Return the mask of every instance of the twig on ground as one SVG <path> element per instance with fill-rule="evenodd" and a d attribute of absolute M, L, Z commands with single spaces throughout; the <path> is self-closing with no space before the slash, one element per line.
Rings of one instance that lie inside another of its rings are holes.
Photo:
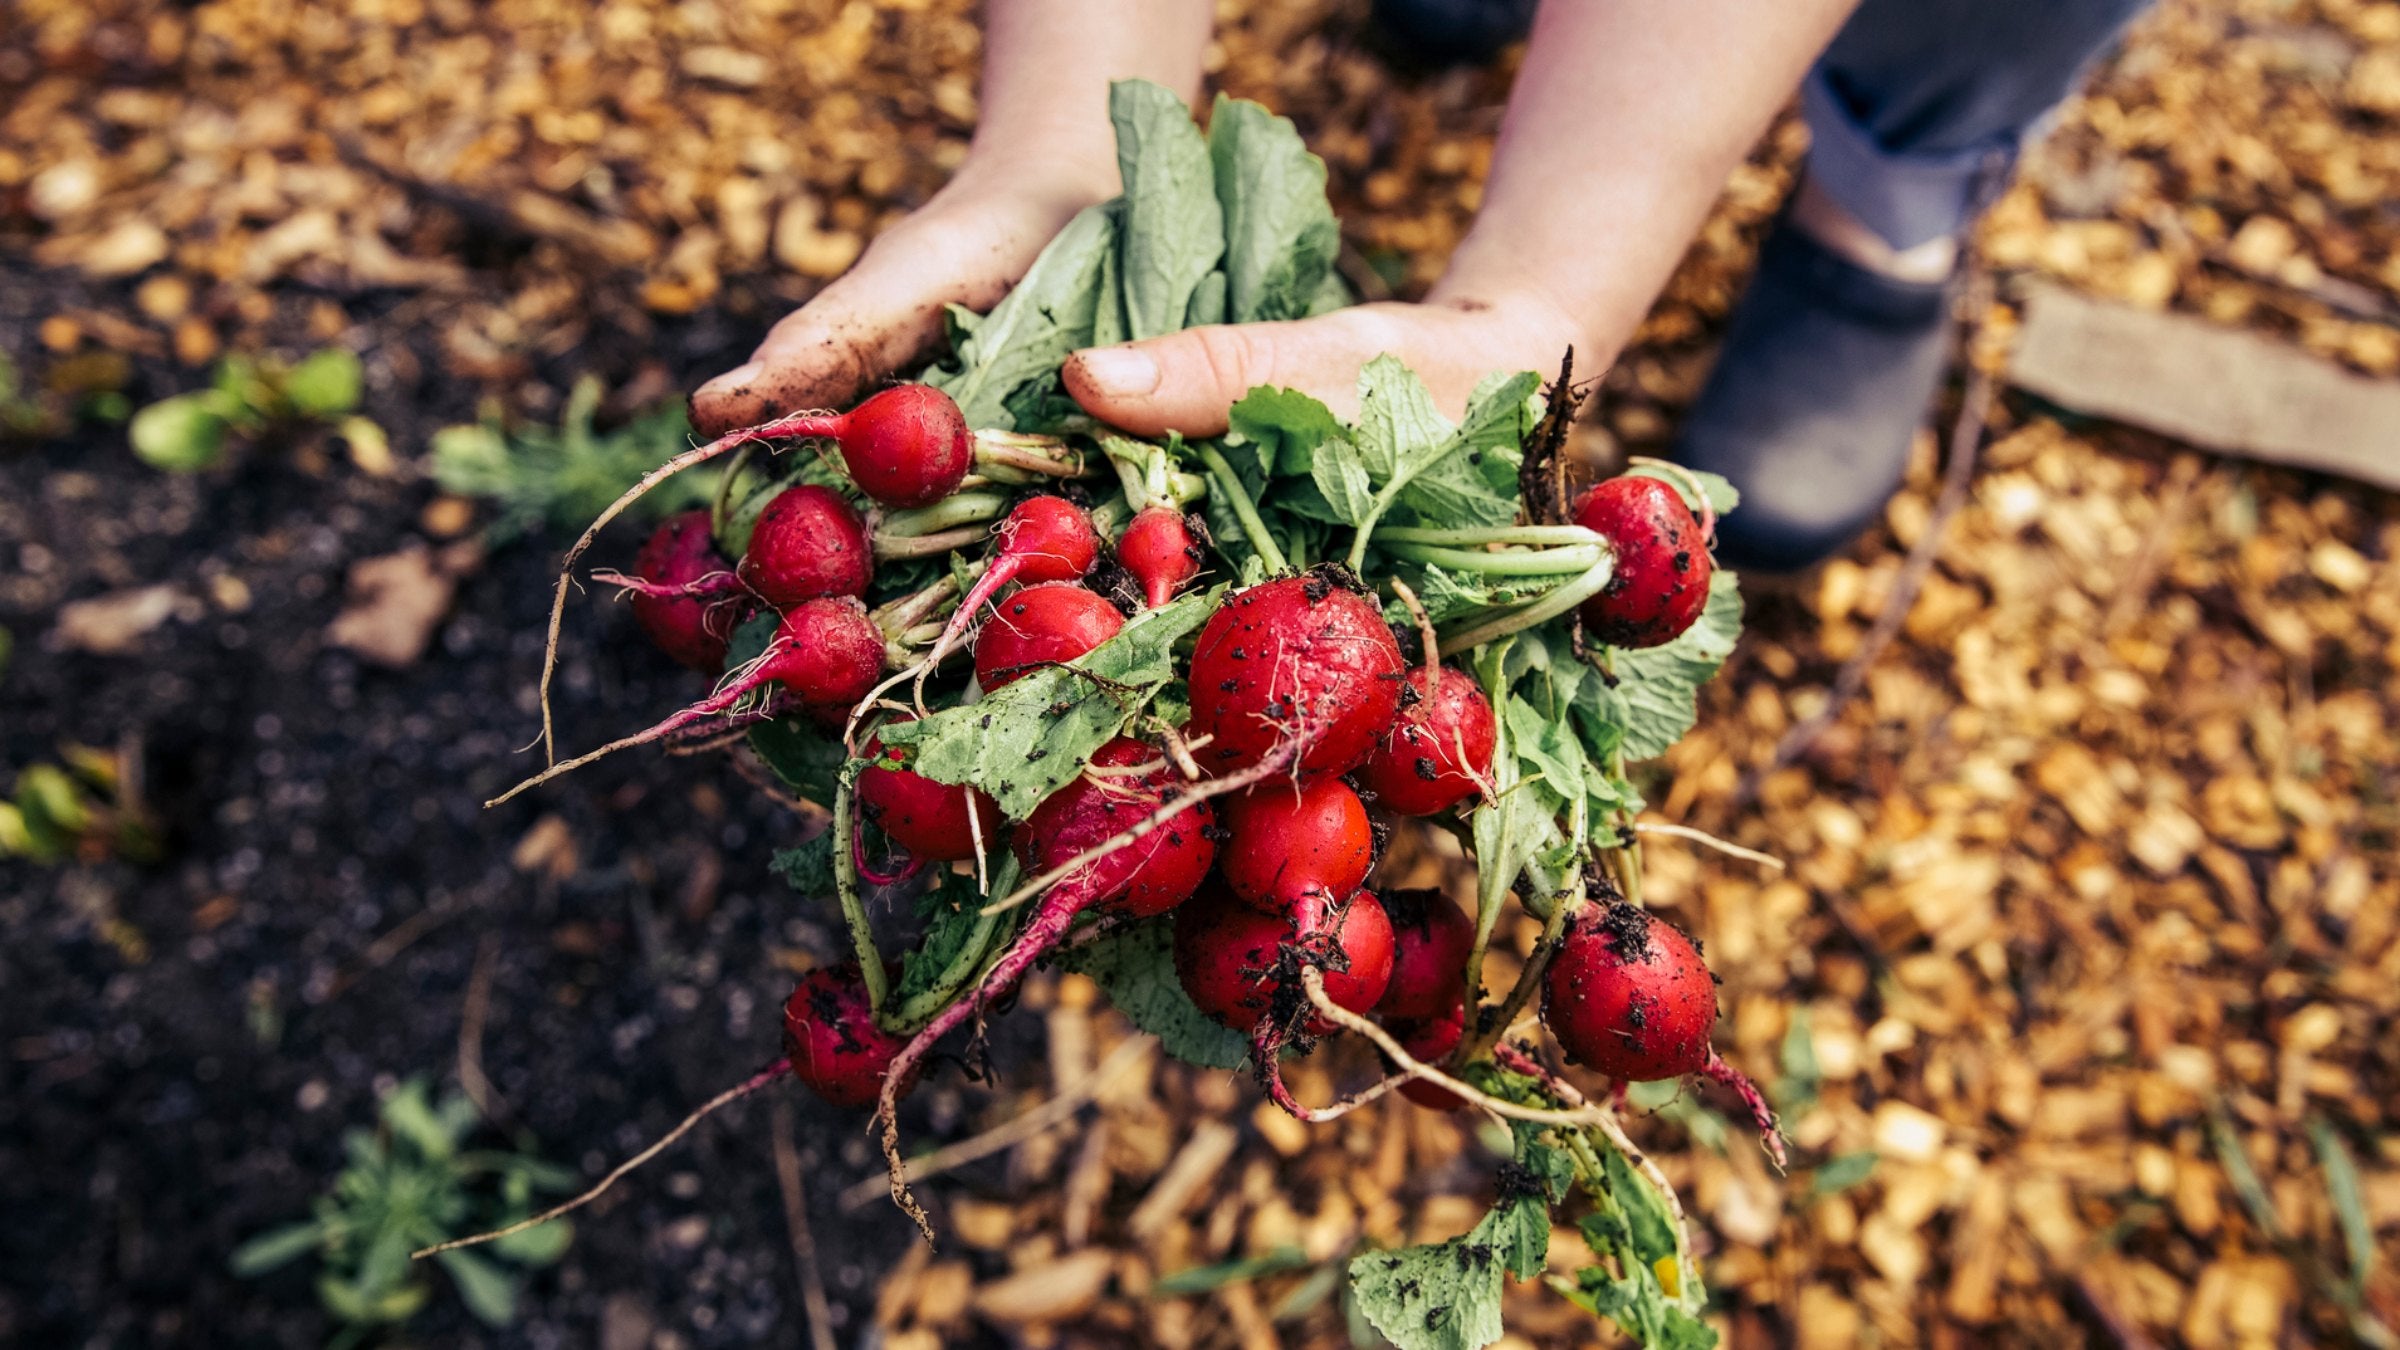
<path fill-rule="evenodd" d="M 803 1306 L 808 1324 L 812 1350 L 838 1350 L 832 1331 L 829 1301 L 807 1214 L 806 1197 L 799 1154 L 792 1141 L 794 1115 L 788 1098 L 776 1098 L 772 1113 L 772 1141 L 778 1182 L 800 1281 Z"/>
<path fill-rule="evenodd" d="M 482 1043 L 489 1012 L 491 990 L 499 947 L 498 934 L 488 932 L 481 938 L 463 1002 L 457 1046 L 457 1074 L 463 1091 L 485 1121 L 498 1121 L 508 1114 L 506 1104 L 500 1100 L 482 1065 Z"/>

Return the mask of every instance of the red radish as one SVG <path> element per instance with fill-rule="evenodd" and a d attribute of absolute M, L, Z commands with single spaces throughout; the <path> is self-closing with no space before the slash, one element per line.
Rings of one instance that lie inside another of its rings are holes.
<path fill-rule="evenodd" d="M 977 684 L 988 693 L 1042 666 L 1075 660 L 1116 635 L 1124 627 L 1124 616 L 1102 596 L 1073 582 L 1051 582 L 1022 589 L 996 605 L 994 617 L 981 629 L 974 650 Z"/>
<path fill-rule="evenodd" d="M 635 620 L 654 644 L 679 664 L 713 675 L 722 669 L 731 632 L 739 621 L 741 605 L 733 597 L 715 598 L 685 594 L 637 592 L 630 601 Z M 664 591 L 711 585 L 716 577 L 733 583 L 732 565 L 714 546 L 709 511 L 697 508 L 680 513 L 661 524 L 637 554 L 635 568 L 638 579 Z"/>
<path fill-rule="evenodd" d="M 1677 928 L 1622 900 L 1576 916 L 1544 976 L 1542 1017 L 1569 1056 L 1621 1082 L 1652 1081 L 1697 1073 L 1732 1090 L 1750 1111 L 1769 1156 L 1780 1166 L 1786 1154 L 1774 1113 L 1757 1086 L 1715 1052 L 1709 1040 L 1717 1015 L 1714 980 L 1695 944 Z"/>
<path fill-rule="evenodd" d="M 1584 624 L 1598 640 L 1613 646 L 1634 648 L 1661 646 L 1690 628 L 1706 606 L 1712 571 L 1709 534 L 1673 486 L 1656 478 L 1629 475 L 1606 480 L 1587 490 L 1574 506 L 1575 523 L 1605 536 L 1615 549 L 1615 568 L 1607 585 L 1581 607 Z"/>
<path fill-rule="evenodd" d="M 860 456 L 854 473 L 899 484 L 909 498 L 890 505 L 918 505 L 947 495 L 964 476 L 973 450 L 970 436 L 963 458 L 947 428 L 963 421 L 953 405 L 946 420 L 932 401 L 951 402 L 937 391 L 905 392 L 915 386 L 898 386 L 868 399 L 848 415 L 804 410 L 733 431 L 675 456 L 651 471 L 602 511 L 566 553 L 553 597 L 539 689 L 545 753 L 556 753 L 548 691 L 555 671 L 560 628 L 576 562 L 605 526 L 668 477 L 754 442 L 791 437 L 835 437 L 846 457 Z M 817 575 L 821 550 L 803 538 L 788 558 L 762 559 L 767 583 L 777 583 L 787 562 L 802 567 L 803 592 L 779 599 L 751 576 L 746 556 L 741 577 L 778 609 L 793 601 L 831 594 L 864 595 L 872 562 L 864 529 L 851 512 L 848 530 L 840 532 L 840 550 L 858 555 L 848 566 L 856 572 L 856 582 L 807 590 L 805 578 Z M 932 493 L 917 501 L 909 486 Z M 907 467 L 921 458 L 923 467 Z M 913 426 L 919 436 L 904 434 Z"/>
<path fill-rule="evenodd" d="M 1078 777 L 1037 805 L 1017 835 L 1017 855 L 1029 874 L 1056 868 L 1155 814 L 1172 794 L 1177 781 L 1155 748 L 1133 738 L 1117 737 L 1093 754 L 1092 767 L 1104 771 L 1158 763 L 1156 770 L 1137 776 Z M 1216 856 L 1214 811 L 1207 802 L 1198 801 L 1131 844 L 1092 863 L 1053 886 L 1042 908 L 1049 909 L 1062 893 L 1082 888 L 1091 895 L 1078 909 L 1101 905 L 1134 916 L 1157 915 L 1177 906 L 1197 889 Z"/>
<path fill-rule="evenodd" d="M 1139 827 L 1144 833 L 1071 871 L 1048 887 L 1018 936 L 975 991 L 951 1004 L 915 1035 L 895 1063 L 894 1073 L 910 1074 L 943 1035 L 974 1018 L 1021 979 L 1037 960 L 1054 948 L 1081 914 L 1096 909 L 1137 916 L 1160 914 L 1184 902 L 1201 883 L 1214 860 L 1214 813 L 1204 799 L 1156 820 L 1175 794 L 1176 780 L 1157 751 L 1140 741 L 1119 736 L 1101 747 L 1091 762 L 1101 775 L 1085 772 L 1046 798 L 1015 833 L 1017 855 L 1028 874 L 1045 874 Z M 897 1170 L 896 1125 L 889 1114 L 895 1097 L 887 1095 L 882 1108 L 886 1151 Z M 1153 763 L 1161 766 L 1147 773 L 1106 773 Z"/>
<path fill-rule="evenodd" d="M 1168 506 L 1151 506 L 1140 511 L 1127 526 L 1117 542 L 1117 561 L 1142 585 L 1147 606 L 1154 609 L 1168 604 L 1179 589 L 1199 574 L 1203 555 L 1183 515 Z"/>
<path fill-rule="evenodd" d="M 1060 496 L 1038 495 L 1019 502 L 993 530 L 999 544 L 985 571 L 968 592 L 924 660 L 929 668 L 938 664 L 972 622 L 984 604 L 1010 582 L 1036 583 L 1074 581 L 1086 575 L 1097 562 L 1100 542 L 1085 511 Z"/>
<path fill-rule="evenodd" d="M 1238 897 L 1271 913 L 1283 910 L 1282 899 L 1313 889 L 1329 895 L 1351 895 L 1364 881 L 1373 861 L 1374 841 L 1366 811 L 1355 792 L 1338 778 L 1318 777 L 1296 788 L 1287 780 L 1272 779 L 1228 799 L 1223 813 L 1230 838 L 1218 868 Z"/>
<path fill-rule="evenodd" d="M 739 569 L 740 580 L 771 606 L 782 611 L 805 601 L 828 596 L 864 596 L 872 579 L 873 557 L 865 522 L 838 492 L 817 484 L 800 484 L 781 491 L 760 513 Z"/>
<path fill-rule="evenodd" d="M 792 693 L 804 711 L 819 715 L 841 712 L 860 701 L 873 689 L 886 661 L 885 637 L 855 596 L 814 598 L 788 609 L 762 654 L 708 696 L 645 730 L 549 768 L 487 803 L 495 806 L 540 783 L 622 749 L 666 738 L 707 718 L 729 712 L 744 696 L 772 682 Z"/>
<path fill-rule="evenodd" d="M 1362 762 L 1397 714 L 1404 671 L 1400 650 L 1376 605 L 1325 570 L 1256 585 L 1230 596 L 1202 629 L 1191 664 L 1192 730 L 1214 740 L 1198 754 L 1203 764 L 1220 771 L 1255 765 L 1286 739 L 1299 738 L 1305 746 L 1298 764 L 1302 771 L 1337 776 Z"/>
<path fill-rule="evenodd" d="M 791 1073 L 830 1104 L 846 1108 L 864 1107 L 876 1101 L 888 1069 L 905 1043 L 876 1025 L 860 970 L 853 964 L 837 968 L 819 969 L 803 977 L 785 1005 L 783 1037 Z"/>
<path fill-rule="evenodd" d="M 1543 1018 L 1569 1056 L 1609 1077 L 1636 1082 L 1672 1078 L 1703 1071 L 1711 1057 L 1710 1038 L 1717 1016 L 1714 980 L 1697 950 L 1683 933 L 1637 906 L 1619 900 L 1575 918 L 1544 976 Z"/>
<path fill-rule="evenodd" d="M 905 509 L 928 505 L 954 494 L 973 464 L 974 438 L 959 407 L 946 393 L 923 384 L 900 384 L 878 392 L 845 415 L 827 420 L 833 424 L 829 431 L 806 434 L 829 434 L 835 437 L 848 475 L 868 496 L 888 507 Z"/>
<path fill-rule="evenodd" d="M 1308 1036 L 1328 1036 L 1339 1028 L 1307 1005 L 1299 978 L 1300 967 L 1313 965 L 1322 972 L 1327 996 L 1338 1006 L 1364 1014 L 1382 996 L 1392 972 L 1392 931 L 1381 906 L 1369 892 L 1359 891 L 1346 903 L 1334 904 L 1321 892 L 1299 897 L 1280 914 L 1268 914 L 1245 905 L 1227 889 L 1212 889 L 1177 913 L 1174 950 L 1177 973 L 1185 991 L 1204 1014 L 1237 1031 L 1253 1032 L 1265 1018 L 1287 1026 L 1308 1015 L 1299 1029 Z"/>
<path fill-rule="evenodd" d="M 1463 999 L 1466 982 L 1465 967 L 1475 935 L 1475 919 L 1439 889 L 1386 891 L 1381 898 L 1394 932 L 1395 955 L 1393 977 L 1376 1010 L 1382 1017 L 1402 1019 L 1432 1018 Z"/>
<path fill-rule="evenodd" d="M 1455 1001 L 1446 1012 L 1421 1018 L 1390 1021 L 1386 1026 L 1404 1051 L 1419 1062 L 1437 1067 L 1455 1050 L 1463 1038 L 1465 1011 L 1463 999 Z M 1422 1078 L 1413 1078 L 1398 1086 L 1399 1093 L 1420 1107 L 1443 1112 L 1455 1111 L 1465 1104 L 1464 1100 L 1446 1088 Z"/>
<path fill-rule="evenodd" d="M 1446 812 L 1479 792 L 1489 770 L 1496 739 L 1495 719 L 1483 689 L 1471 675 L 1446 667 L 1415 666 L 1409 670 L 1397 719 L 1360 771 L 1360 782 L 1382 807 L 1401 815 L 1422 816 Z"/>
<path fill-rule="evenodd" d="M 860 774 L 856 790 L 863 814 L 914 860 L 933 862 L 959 861 L 975 856 L 977 832 L 987 848 L 998 841 L 1003 821 L 991 797 L 976 787 L 942 784 L 902 767 L 903 752 L 897 748 L 886 749 L 879 740 L 869 739 L 864 756 L 875 764 Z"/>

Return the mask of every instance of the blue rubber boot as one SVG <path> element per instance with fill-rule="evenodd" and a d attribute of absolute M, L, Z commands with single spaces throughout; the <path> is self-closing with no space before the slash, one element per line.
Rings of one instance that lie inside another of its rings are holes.
<path fill-rule="evenodd" d="M 1791 572 L 1807 568 L 1840 550 L 1875 519 L 1902 481 L 1910 446 L 1945 373 L 1951 338 L 1950 285 L 1905 282 L 1874 273 L 1831 253 L 1786 218 L 1766 241 L 1749 290 L 1736 307 L 1719 357 L 1684 426 L 1674 456 L 1680 463 L 1726 476 L 1741 492 L 1740 506 L 1719 523 L 1717 555 L 1736 570 Z"/>

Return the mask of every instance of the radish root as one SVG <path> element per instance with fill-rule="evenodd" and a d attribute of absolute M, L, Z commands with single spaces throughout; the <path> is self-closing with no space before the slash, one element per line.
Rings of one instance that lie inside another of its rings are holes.
<path fill-rule="evenodd" d="M 1786 1167 L 1788 1160 L 1786 1149 L 1777 1118 L 1761 1092 L 1750 1079 L 1728 1063 L 1712 1048 L 1702 1075 L 1734 1092 L 1749 1110 L 1761 1137 L 1762 1145 L 1779 1170 Z"/>
<path fill-rule="evenodd" d="M 730 674 L 727 683 L 710 697 L 681 710 L 649 728 L 617 740 L 572 759 L 554 764 L 485 803 L 486 809 L 496 807 L 537 786 L 618 751 L 669 737 L 709 717 L 727 711 L 762 683 L 756 676 L 757 670 L 789 644 L 773 643 L 753 662 Z"/>
<path fill-rule="evenodd" d="M 422 1259 L 445 1252 L 502 1239 L 555 1220 L 596 1200 L 626 1175 L 647 1163 L 716 1111 L 786 1076 L 792 1070 L 788 1058 L 779 1058 L 743 1082 L 720 1093 L 688 1115 L 665 1135 L 606 1174 L 597 1184 L 577 1196 L 539 1214 L 495 1230 L 440 1243 L 411 1252 L 411 1259 Z"/>
<path fill-rule="evenodd" d="M 564 555 L 548 621 L 543 665 L 539 685 L 543 748 L 547 761 L 556 761 L 554 725 L 549 695 L 555 673 L 564 609 L 573 578 L 574 565 L 603 528 L 661 482 L 679 472 L 756 441 L 822 434 L 827 420 L 839 415 L 825 410 L 804 410 L 736 431 L 670 459 L 637 482 L 599 515 Z"/>

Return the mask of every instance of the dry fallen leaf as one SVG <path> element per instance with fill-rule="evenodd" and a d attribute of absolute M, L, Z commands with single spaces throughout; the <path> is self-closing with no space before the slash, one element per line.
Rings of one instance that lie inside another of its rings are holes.
<path fill-rule="evenodd" d="M 422 657 L 453 599 L 457 580 L 480 562 L 480 550 L 471 544 L 454 544 L 437 553 L 418 540 L 396 552 L 360 561 L 351 568 L 347 582 L 348 604 L 327 629 L 327 641 L 376 664 L 401 668 Z"/>
<path fill-rule="evenodd" d="M 61 606 L 56 617 L 55 640 L 71 649 L 99 655 L 119 655 L 132 650 L 141 636 L 153 630 L 173 615 L 184 597 L 179 588 L 162 583 L 114 593 Z"/>

